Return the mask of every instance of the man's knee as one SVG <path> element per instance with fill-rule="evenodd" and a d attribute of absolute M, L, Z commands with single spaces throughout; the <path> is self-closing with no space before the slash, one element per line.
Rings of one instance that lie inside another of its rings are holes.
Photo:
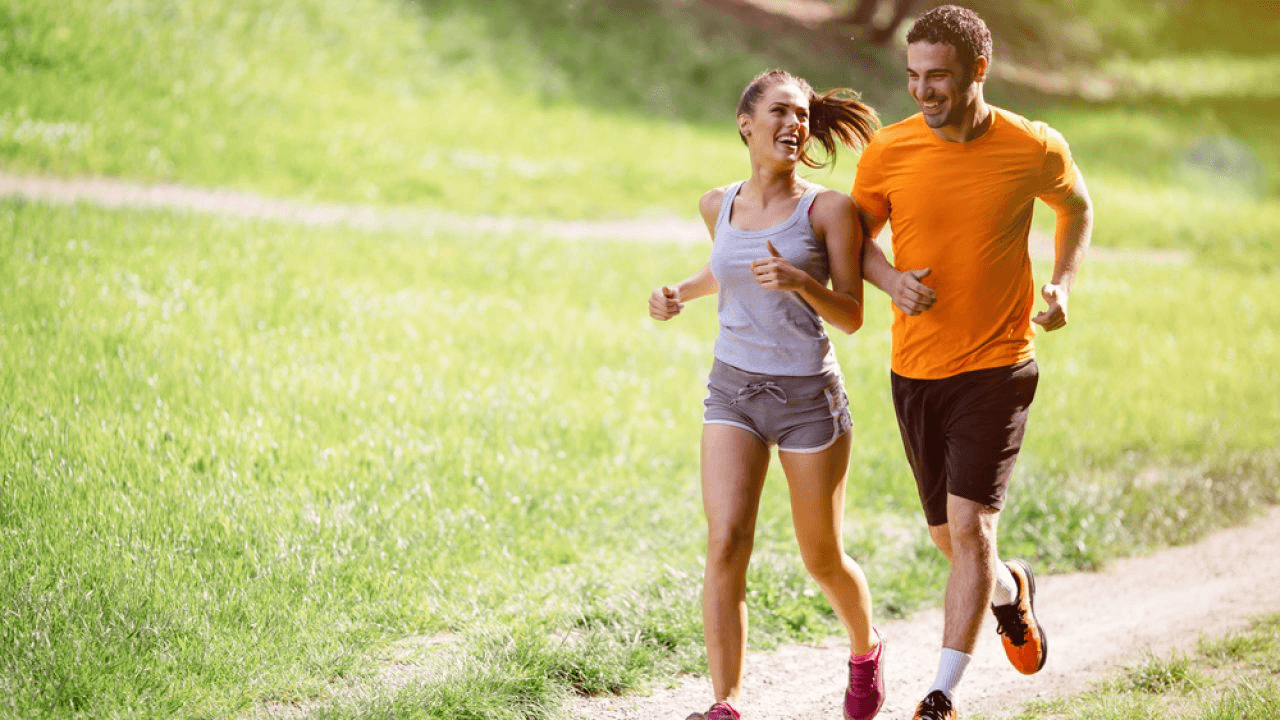
<path fill-rule="evenodd" d="M 949 561 L 952 553 L 949 524 L 943 524 L 941 525 L 929 526 L 929 530 L 930 536 L 935 545 Z"/>
<path fill-rule="evenodd" d="M 990 547 L 994 541 L 998 514 L 997 510 L 957 496 L 950 496 L 948 506 L 947 539 L 954 551 L 967 551 L 984 550 Z"/>

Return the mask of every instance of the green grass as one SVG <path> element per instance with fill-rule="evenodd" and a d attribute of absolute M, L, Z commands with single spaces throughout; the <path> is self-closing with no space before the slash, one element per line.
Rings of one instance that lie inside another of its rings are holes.
<path fill-rule="evenodd" d="M 1175 101 L 1119 102 L 1104 105 L 1057 104 L 1027 114 L 1047 121 L 1063 132 L 1086 179 L 1095 205 L 1094 244 L 1100 247 L 1189 251 L 1204 262 L 1251 272 L 1273 273 L 1280 265 L 1280 142 L 1269 129 L 1280 116 L 1280 94 L 1266 100 L 1252 101 L 1224 98 L 1185 103 Z M 1040 229 L 1052 232 L 1052 223 L 1043 222 Z M 1049 220 L 1048 212 L 1037 219 Z"/>
<path fill-rule="evenodd" d="M 242 189 L 307 199 L 441 207 L 460 212 L 597 218 L 651 212 L 691 216 L 698 194 L 748 172 L 730 117 L 737 93 L 752 72 L 780 63 L 810 76 L 819 87 L 849 84 L 863 89 L 889 122 L 910 111 L 895 50 L 847 61 L 821 62 L 785 44 L 713 23 L 682 5 L 625 3 L 418 3 L 366 0 L 341 8 L 313 0 L 273 3 L 251 0 L 208 4 L 74 1 L 57 6 L 14 2 L 0 16 L 5 51 L 0 80 L 0 155 L 9 171 L 104 175 Z M 1280 143 L 1271 130 L 1280 115 L 1275 54 L 1232 55 L 1221 53 L 1139 60 L 1113 59 L 1104 67 L 1118 84 L 1151 98 L 1131 104 L 1014 108 L 1052 122 L 1069 138 L 1098 202 L 1098 245 L 1189 249 L 1238 266 L 1274 268 L 1280 251 Z M 816 172 L 814 178 L 839 189 L 851 185 L 856 158 L 850 154 L 831 172 Z M 1151 28 L 1176 19 L 1149 17 L 1135 10 L 1132 16 Z M 1007 89 L 995 84 L 992 98 L 1001 103 Z"/>
<path fill-rule="evenodd" d="M 1140 61 L 1129 58 L 1117 57 L 1103 64 L 1102 72 L 1118 86 L 1119 93 L 1147 98 L 1156 97 L 1170 98 L 1184 102 L 1197 99 L 1213 99 L 1226 98 L 1264 101 L 1280 99 L 1280 55 L 1237 55 L 1224 52 L 1219 48 L 1216 52 L 1166 56 Z"/>
<path fill-rule="evenodd" d="M 0 661 L 6 712 L 27 717 L 225 715 L 271 702 L 325 699 L 334 685 L 368 680 L 378 648 L 405 637 L 481 633 L 453 671 L 403 691 L 430 708 L 516 654 L 552 691 L 616 692 L 664 672 L 702 667 L 697 600 L 702 531 L 697 488 L 698 404 L 715 328 L 713 303 L 696 305 L 678 322 L 659 326 L 643 314 L 648 289 L 701 263 L 705 247 L 357 232 L 169 213 L 60 208 L 9 201 L 0 207 L 1 339 L 4 491 L 0 538 L 11 583 L 0 590 L 7 617 Z M 1057 568 L 1091 567 L 1141 547 L 1188 541 L 1275 498 L 1280 484 L 1268 429 L 1280 421 L 1268 391 L 1276 385 L 1275 278 L 1194 265 L 1159 269 L 1097 263 L 1082 280 L 1070 331 L 1041 340 L 1045 379 L 1006 523 L 1005 547 Z M 857 417 L 846 545 L 867 566 L 881 613 L 898 614 L 935 600 L 945 574 L 921 527 L 886 395 L 887 305 L 874 295 L 863 332 L 836 340 Z M 825 636 L 837 627 L 795 552 L 783 482 L 767 486 L 751 583 L 754 645 Z M 1215 313 L 1242 293 L 1252 299 L 1249 312 Z M 527 692 L 498 682 L 492 694 Z"/>
<path fill-rule="evenodd" d="M 732 120 L 738 93 L 754 73 L 804 54 L 763 46 L 719 23 L 669 19 L 670 7 L 615 0 L 571 5 L 553 0 L 484 3 L 365 0 L 337 5 L 316 0 L 189 3 L 166 0 L 74 1 L 54 4 L 10 1 L 0 11 L 0 159 L 10 171 L 117 176 L 242 189 L 307 199 L 446 207 L 454 211 L 583 217 L 658 211 L 693 216 L 697 196 L 707 188 L 734 180 L 747 170 Z M 854 70 L 803 59 L 785 63 L 799 71 L 809 67 L 819 87 L 851 84 Z M 834 185 L 848 187 L 854 164 L 850 157 Z"/>
<path fill-rule="evenodd" d="M 1150 655 L 1143 661 L 1122 669 L 1087 693 L 1065 700 L 1035 701 L 1015 717 L 1019 720 L 1123 720 L 1158 717 L 1173 720 L 1231 720 L 1272 717 L 1280 699 L 1280 684 L 1276 680 L 1276 671 L 1280 664 L 1280 615 L 1267 615 L 1255 619 L 1249 628 L 1218 638 L 1200 638 L 1198 646 L 1191 655 L 1176 651 L 1166 657 Z"/>
<path fill-rule="evenodd" d="M 14 1 L 0 11 L 0 156 L 9 172 L 103 175 L 241 189 L 305 199 L 437 207 L 459 212 L 595 218 L 651 213 L 690 215 L 703 190 L 738 179 L 748 171 L 730 116 L 740 88 L 754 72 L 779 63 L 809 76 L 819 88 L 852 84 L 892 122 L 911 110 L 896 49 L 846 59 L 814 58 L 796 46 L 716 22 L 682 3 L 476 3 L 366 0 L 340 7 L 314 0 L 274 3 L 257 0 L 199 4 L 159 1 L 31 3 Z M 1014 109 L 1053 122 L 1070 140 L 1098 202 L 1099 246 L 1186 248 L 1236 266 L 1274 268 L 1280 251 L 1280 143 L 1271 130 L 1280 114 L 1275 55 L 1206 54 L 1108 62 L 1106 69 L 1121 85 L 1153 96 L 1138 104 L 1029 107 L 1015 97 Z M 851 185 L 856 158 L 849 153 L 833 172 L 815 172 L 814 179 L 841 189 Z M 1133 13 L 1148 29 L 1175 20 Z M 1224 152 L 1238 164 L 1215 171 L 1215 159 Z M 1222 140 L 1204 157 L 1194 154 L 1203 141 Z M 1002 103 L 1009 89 L 994 84 L 991 97 Z"/>

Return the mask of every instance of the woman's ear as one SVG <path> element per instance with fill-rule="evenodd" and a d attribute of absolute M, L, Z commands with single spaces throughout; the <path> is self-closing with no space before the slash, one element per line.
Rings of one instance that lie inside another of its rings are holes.
<path fill-rule="evenodd" d="M 750 116 L 746 114 L 740 114 L 737 119 L 740 133 L 744 138 L 750 136 Z"/>

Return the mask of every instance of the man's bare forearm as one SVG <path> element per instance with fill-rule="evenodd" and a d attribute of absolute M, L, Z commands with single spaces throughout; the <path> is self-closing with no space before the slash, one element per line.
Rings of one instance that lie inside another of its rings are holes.
<path fill-rule="evenodd" d="M 1058 285 L 1070 290 L 1075 277 L 1083 261 L 1090 244 L 1093 222 L 1092 208 L 1087 206 L 1075 212 L 1065 213 L 1058 216 L 1055 231 L 1055 261 L 1052 279 L 1053 284 Z"/>
<path fill-rule="evenodd" d="M 863 278 L 882 291 L 891 294 L 893 281 L 897 272 L 883 251 L 874 240 L 863 243 L 862 256 L 862 264 Z"/>

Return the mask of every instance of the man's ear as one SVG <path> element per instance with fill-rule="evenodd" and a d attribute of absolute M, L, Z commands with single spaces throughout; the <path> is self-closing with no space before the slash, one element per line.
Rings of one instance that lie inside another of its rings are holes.
<path fill-rule="evenodd" d="M 973 82 L 984 82 L 987 76 L 989 69 L 989 59 L 981 56 L 975 59 L 973 69 Z"/>

